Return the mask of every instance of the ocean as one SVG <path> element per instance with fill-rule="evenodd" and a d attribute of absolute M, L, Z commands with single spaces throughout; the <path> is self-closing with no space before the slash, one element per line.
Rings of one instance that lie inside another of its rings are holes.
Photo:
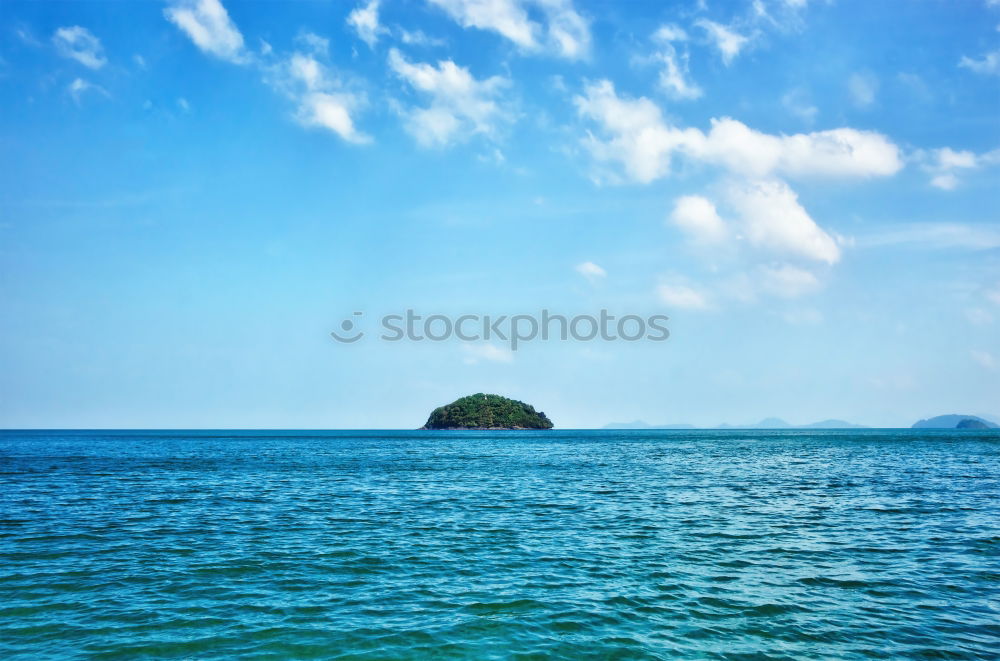
<path fill-rule="evenodd" d="M 538 432 L 0 431 L 0 659 L 737 659 L 1000 658 L 1000 432 L 899 430 L 821 431 L 553 431 Z"/>

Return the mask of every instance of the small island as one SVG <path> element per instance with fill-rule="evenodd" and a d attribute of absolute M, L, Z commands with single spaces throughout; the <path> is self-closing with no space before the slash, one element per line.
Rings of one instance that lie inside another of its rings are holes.
<path fill-rule="evenodd" d="M 528 404 L 493 394 L 476 393 L 459 399 L 447 405 L 434 409 L 422 429 L 445 430 L 489 430 L 512 429 L 551 429 L 554 425 L 545 414 Z"/>
<path fill-rule="evenodd" d="M 958 429 L 986 430 L 990 429 L 990 426 L 980 419 L 967 418 L 960 421 L 955 428 Z"/>

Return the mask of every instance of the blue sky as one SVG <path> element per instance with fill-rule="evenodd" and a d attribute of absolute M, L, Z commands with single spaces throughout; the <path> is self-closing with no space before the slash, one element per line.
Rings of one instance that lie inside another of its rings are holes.
<path fill-rule="evenodd" d="M 865 2 L 798 0 L 639 2 L 568 0 L 410 0 L 223 3 L 201 0 L 168 3 L 4 2 L 0 8 L 0 424 L 7 427 L 417 427 L 431 408 L 473 391 L 495 392 L 532 402 L 565 428 L 641 419 L 654 423 L 745 423 L 776 415 L 797 424 L 834 417 L 870 425 L 907 426 L 920 417 L 956 412 L 1000 417 L 1000 6 L 996 0 Z M 500 343 L 383 343 L 373 337 L 378 316 L 411 308 L 425 314 L 611 313 L 670 316 L 668 342 L 533 342 L 512 352 Z M 364 342 L 341 346 L 328 336 L 353 311 L 363 311 Z"/>

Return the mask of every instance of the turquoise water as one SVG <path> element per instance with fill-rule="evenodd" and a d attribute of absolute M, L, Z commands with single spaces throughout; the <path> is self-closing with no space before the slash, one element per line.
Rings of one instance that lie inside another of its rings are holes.
<path fill-rule="evenodd" d="M 553 432 L 0 432 L 0 658 L 198 659 L 333 658 L 350 659 L 997 658 L 1000 653 L 1000 432 L 831 431 Z"/>

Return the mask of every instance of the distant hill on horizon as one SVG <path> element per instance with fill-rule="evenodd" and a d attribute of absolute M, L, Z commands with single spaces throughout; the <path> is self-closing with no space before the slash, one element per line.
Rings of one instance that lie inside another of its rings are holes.
<path fill-rule="evenodd" d="M 649 430 L 665 429 L 852 429 L 869 428 L 864 425 L 860 425 L 837 419 L 830 419 L 803 425 L 793 425 L 782 419 L 774 417 L 768 417 L 756 423 L 737 425 L 723 423 L 715 426 L 703 427 L 682 423 L 653 425 L 641 420 L 636 420 L 626 423 L 608 423 L 602 429 L 632 430 L 651 429 Z"/>
<path fill-rule="evenodd" d="M 974 415 L 946 414 L 926 419 L 922 419 L 913 424 L 911 428 L 918 429 L 952 429 L 957 428 L 962 423 L 969 420 L 981 423 L 987 428 L 993 429 L 998 428 L 997 424 L 989 420 Z M 962 428 L 972 428 L 967 424 Z"/>

